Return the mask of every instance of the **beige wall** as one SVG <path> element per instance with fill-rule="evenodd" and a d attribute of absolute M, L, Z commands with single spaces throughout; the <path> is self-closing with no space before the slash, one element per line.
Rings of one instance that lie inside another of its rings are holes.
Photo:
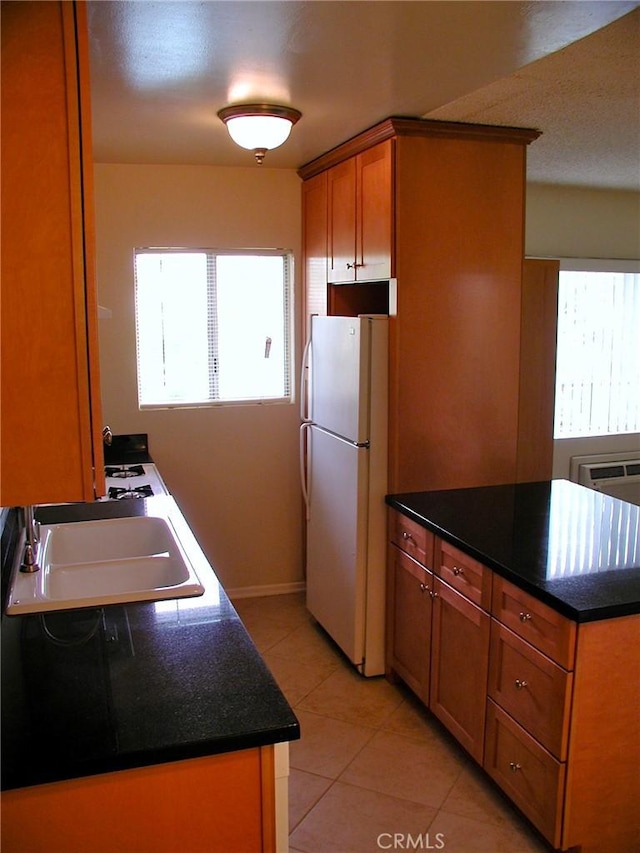
<path fill-rule="evenodd" d="M 153 457 L 225 587 L 230 590 L 258 587 L 289 589 L 302 580 L 302 531 L 298 466 L 298 401 L 291 405 L 237 406 L 140 412 L 137 405 L 133 271 L 133 248 L 148 246 L 222 247 L 277 247 L 293 250 L 298 262 L 300 247 L 300 182 L 294 171 L 272 169 L 117 165 L 100 164 L 96 166 L 97 270 L 99 303 L 112 311 L 112 317 L 99 322 L 104 419 L 116 433 L 147 432 Z M 299 312 L 299 277 L 296 273 L 296 305 Z M 296 340 L 295 357 L 299 361 L 300 341 Z"/>
<path fill-rule="evenodd" d="M 104 416 L 116 432 L 148 432 L 152 453 L 219 576 L 229 591 L 287 590 L 302 582 L 302 529 L 298 472 L 298 406 L 258 406 L 140 412 L 137 407 L 132 253 L 138 246 L 274 246 L 293 249 L 299 262 L 300 238 L 300 183 L 294 171 L 251 168 L 236 169 L 211 167 L 138 166 L 101 164 L 96 166 L 96 195 L 99 301 L 112 311 L 112 319 L 100 321 L 100 334 Z M 526 254 L 530 256 L 638 258 L 640 194 L 528 185 L 527 194 Z M 638 436 L 620 438 L 556 442 L 554 476 L 568 476 L 569 457 L 574 454 L 637 448 Z M 297 312 L 300 305 L 299 263 L 296 284 Z M 296 363 L 301 348 L 296 340 Z"/>
<path fill-rule="evenodd" d="M 574 187 L 560 187 L 538 184 L 527 184 L 525 252 L 528 257 L 551 257 L 640 259 L 640 193 L 619 191 L 593 190 Z"/>
<path fill-rule="evenodd" d="M 640 194 L 632 192 L 592 190 L 582 188 L 529 184 L 527 188 L 525 252 L 527 256 L 540 257 L 595 258 L 616 259 L 640 259 Z M 636 450 L 640 450 L 640 434 L 559 440 L 554 443 L 553 477 L 569 478 L 571 456 Z"/>

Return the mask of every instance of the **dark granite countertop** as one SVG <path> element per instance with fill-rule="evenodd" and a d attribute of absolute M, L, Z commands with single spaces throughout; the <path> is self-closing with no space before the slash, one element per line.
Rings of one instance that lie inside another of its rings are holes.
<path fill-rule="evenodd" d="M 43 524 L 129 515 L 168 515 L 206 591 L 201 597 L 22 616 L 6 616 L 2 618 L 2 788 L 7 789 L 190 758 L 297 739 L 300 733 L 297 719 L 263 661 L 172 498 L 165 496 L 136 501 L 62 505 L 38 508 L 37 517 Z"/>
<path fill-rule="evenodd" d="M 502 576 L 575 621 L 585 622 L 640 613 L 640 507 L 565 480 L 542 482 L 389 495 L 386 500 L 388 504 L 482 562 Z"/>

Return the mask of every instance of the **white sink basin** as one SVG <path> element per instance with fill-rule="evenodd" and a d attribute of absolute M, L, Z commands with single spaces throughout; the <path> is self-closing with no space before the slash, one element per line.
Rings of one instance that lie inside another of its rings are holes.
<path fill-rule="evenodd" d="M 40 570 L 34 573 L 22 573 L 16 565 L 12 578 L 6 610 L 8 614 L 32 613 L 83 607 L 94 607 L 120 603 L 161 600 L 201 595 L 204 590 L 170 523 L 164 518 L 142 516 L 127 518 L 48 525 L 41 526 L 38 559 Z"/>

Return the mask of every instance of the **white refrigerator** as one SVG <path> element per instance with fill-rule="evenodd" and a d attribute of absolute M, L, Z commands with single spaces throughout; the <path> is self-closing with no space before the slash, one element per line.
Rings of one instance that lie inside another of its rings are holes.
<path fill-rule="evenodd" d="M 302 377 L 301 475 L 306 508 L 306 598 L 309 611 L 363 676 L 372 676 L 384 673 L 385 619 L 386 512 L 385 499 L 387 483 L 388 317 L 363 315 L 358 317 L 312 317 L 311 332 L 303 360 Z"/>

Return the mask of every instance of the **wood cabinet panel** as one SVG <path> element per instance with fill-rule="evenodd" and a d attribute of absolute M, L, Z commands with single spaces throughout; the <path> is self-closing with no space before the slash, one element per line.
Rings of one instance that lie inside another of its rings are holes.
<path fill-rule="evenodd" d="M 640 837 L 640 655 L 640 614 L 579 625 L 578 634 L 564 824 L 563 849 L 579 845 L 582 853 L 627 853 L 638 848 Z"/>
<path fill-rule="evenodd" d="M 480 562 L 465 554 L 446 541 L 437 538 L 435 548 L 434 569 L 436 573 L 452 587 L 460 592 L 476 604 L 489 612 L 491 604 L 492 572 Z"/>
<path fill-rule="evenodd" d="M 488 700 L 487 715 L 487 735 L 484 768 L 516 804 L 532 821 L 553 846 L 559 846 L 565 773 L 565 765 L 559 762 L 507 714 L 490 700 Z"/>
<path fill-rule="evenodd" d="M 25 850 L 55 853 L 89 850 L 93 853 L 112 853 L 117 850 L 145 853 L 174 853 L 177 849 L 193 853 L 227 853 L 231 850 L 249 853 L 267 853 L 276 849 L 273 814 L 263 814 L 263 801 L 273 810 L 273 746 L 183 761 L 4 792 L 2 796 L 3 849 L 16 851 Z"/>
<path fill-rule="evenodd" d="M 554 418 L 557 317 L 559 261 L 547 259 L 525 259 L 523 269 L 520 344 L 520 373 L 517 472 L 517 482 L 531 482 L 552 479 Z"/>
<path fill-rule="evenodd" d="M 93 499 L 95 470 L 98 474 L 97 487 L 101 493 L 102 460 L 101 427 L 97 356 L 97 315 L 95 295 L 90 162 L 89 75 L 85 8 L 81 3 L 3 3 L 2 48 L 2 102 L 3 124 L 2 165 L 2 445 L 0 503 L 4 506 Z"/>
<path fill-rule="evenodd" d="M 434 595 L 430 699 L 430 708 L 474 758 L 481 764 L 483 759 L 490 623 L 490 616 L 463 596 L 436 577 L 434 581 Z"/>
<path fill-rule="evenodd" d="M 519 379 L 525 152 L 524 146 L 456 139 L 402 137 L 396 140 L 396 273 L 398 281 L 398 307 L 392 330 L 392 374 L 396 381 L 391 390 L 391 492 L 489 485 L 514 481 L 516 474 Z"/>
<path fill-rule="evenodd" d="M 494 578 L 492 612 L 495 617 L 518 635 L 551 658 L 566 669 L 573 669 L 575 658 L 576 624 L 540 601 L 496 574 Z"/>
<path fill-rule="evenodd" d="M 496 621 L 492 621 L 488 695 L 506 711 L 560 761 L 566 761 L 567 754 L 573 673 L 566 671 Z"/>
<path fill-rule="evenodd" d="M 387 653 L 387 670 L 390 675 L 397 673 L 420 699 L 428 705 L 430 669 L 433 574 L 393 545 L 389 545 L 389 600 L 388 604 L 389 622 Z"/>

